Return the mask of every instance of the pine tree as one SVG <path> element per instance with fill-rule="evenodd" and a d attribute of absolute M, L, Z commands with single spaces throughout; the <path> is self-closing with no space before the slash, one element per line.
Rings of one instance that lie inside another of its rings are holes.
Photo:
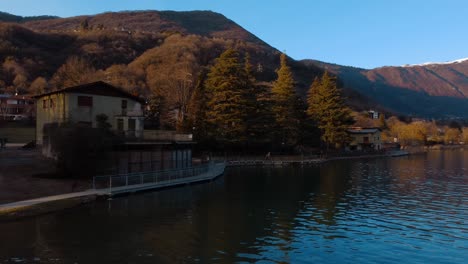
<path fill-rule="evenodd" d="M 382 129 L 387 129 L 388 127 L 385 119 L 385 115 L 382 113 L 380 113 L 379 118 L 379 127 Z"/>
<path fill-rule="evenodd" d="M 246 82 L 247 88 L 249 92 L 248 95 L 246 109 L 248 112 L 247 121 L 246 119 L 247 124 L 248 146 L 257 148 L 259 147 L 263 147 L 270 142 L 271 137 L 270 133 L 272 130 L 272 125 L 274 121 L 271 111 L 271 103 L 269 99 L 271 94 L 267 86 L 258 84 L 254 75 L 254 68 L 251 63 L 249 53 L 246 53 L 244 61 L 244 69 L 247 77 Z"/>
<path fill-rule="evenodd" d="M 88 18 L 86 18 L 82 21 L 81 21 L 80 25 L 80 29 L 84 31 L 87 31 L 89 28 L 89 23 Z"/>
<path fill-rule="evenodd" d="M 321 138 L 323 142 L 325 142 L 328 150 L 330 145 L 337 145 L 344 144 L 347 140 L 348 136 L 346 132 L 347 128 L 353 123 L 349 108 L 345 106 L 341 93 L 337 86 L 336 77 L 330 76 L 328 72 L 325 72 L 320 80 L 316 77 L 310 88 L 307 99 L 308 105 L 307 113 L 317 124 L 321 131 Z"/>
<path fill-rule="evenodd" d="M 280 67 L 277 71 L 278 78 L 274 83 L 272 89 L 272 111 L 274 115 L 276 123 L 275 135 L 275 139 L 280 141 L 282 145 L 293 146 L 297 143 L 299 136 L 299 129 L 300 123 L 298 111 L 298 98 L 295 92 L 295 84 L 291 70 L 287 64 L 286 55 L 283 53 L 280 58 Z"/>
<path fill-rule="evenodd" d="M 228 49 L 218 58 L 215 64 L 211 69 L 206 80 L 206 88 L 208 96 L 208 109 L 206 115 L 206 119 L 211 136 L 221 142 L 226 143 L 237 144 L 245 142 L 247 138 L 246 133 L 247 126 L 246 121 L 248 113 L 247 107 L 249 92 L 246 81 L 246 73 L 243 65 L 239 60 L 239 55 L 237 51 L 232 49 Z"/>
<path fill-rule="evenodd" d="M 202 70 L 198 78 L 197 83 L 189 101 L 188 107 L 187 120 L 188 126 L 185 131 L 186 132 L 192 131 L 194 135 L 194 139 L 199 142 L 203 142 L 206 138 L 206 121 L 205 123 L 206 115 L 206 111 L 207 99 L 206 90 L 204 85 L 207 74 L 206 70 Z"/>

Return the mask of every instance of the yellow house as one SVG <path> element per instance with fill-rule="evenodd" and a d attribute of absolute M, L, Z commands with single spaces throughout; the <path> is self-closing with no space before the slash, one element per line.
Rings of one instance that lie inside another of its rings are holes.
<path fill-rule="evenodd" d="M 97 127 L 96 116 L 102 114 L 106 115 L 113 131 L 125 137 L 125 142 L 113 146 L 108 158 L 110 166 L 107 170 L 118 174 L 180 168 L 192 167 L 192 147 L 193 143 L 191 134 L 178 134 L 174 131 L 144 130 L 144 119 L 143 108 L 144 100 L 107 83 L 100 81 L 62 89 L 35 96 L 37 108 L 36 129 L 36 140 L 45 156 L 53 157 L 50 143 L 51 139 L 47 132 L 47 127 L 56 125 L 66 122 L 76 123 L 92 127 Z"/>
<path fill-rule="evenodd" d="M 349 144 L 349 150 L 381 150 L 382 148 L 381 130 L 378 128 L 368 128 L 354 127 L 347 130 L 347 132 L 351 139 L 351 141 Z"/>
<path fill-rule="evenodd" d="M 101 81 L 71 87 L 50 92 L 35 96 L 37 109 L 36 118 L 36 141 L 38 145 L 43 145 L 48 143 L 47 135 L 44 134 L 44 127 L 65 122 L 77 123 L 92 127 L 96 127 L 96 115 L 105 114 L 113 130 L 128 137 L 143 138 L 143 126 L 144 118 L 142 106 L 144 102 L 141 98 L 130 94 L 116 87 Z"/>

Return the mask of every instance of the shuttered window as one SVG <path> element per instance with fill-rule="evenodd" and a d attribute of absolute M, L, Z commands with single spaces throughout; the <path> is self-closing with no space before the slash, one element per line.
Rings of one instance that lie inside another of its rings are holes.
<path fill-rule="evenodd" d="M 92 107 L 93 105 L 93 98 L 90 96 L 78 96 L 78 106 Z"/>

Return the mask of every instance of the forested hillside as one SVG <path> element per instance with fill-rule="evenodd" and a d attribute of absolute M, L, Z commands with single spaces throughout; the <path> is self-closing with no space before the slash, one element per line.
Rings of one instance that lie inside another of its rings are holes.
<path fill-rule="evenodd" d="M 321 62 L 311 60 L 307 60 L 302 62 L 307 65 L 314 65 L 328 70 L 337 75 L 343 83 L 344 87 L 351 88 L 371 98 L 387 109 L 391 109 L 395 112 L 407 115 L 434 118 L 468 118 L 468 60 L 460 60 L 452 62 L 442 63 L 428 63 L 420 65 L 409 65 L 397 67 L 382 67 L 370 70 Z"/>
<path fill-rule="evenodd" d="M 101 15 L 33 21 L 22 24 L 0 23 L 0 53 L 2 64 L 0 72 L 0 88 L 5 92 L 19 91 L 37 93 L 44 89 L 55 89 L 78 82 L 102 79 L 131 90 L 140 94 L 148 94 L 158 86 L 157 75 L 162 76 L 164 72 L 171 72 L 173 76 L 179 74 L 173 70 L 184 71 L 183 75 L 198 78 L 201 70 L 213 64 L 215 58 L 228 48 L 236 48 L 242 53 L 249 53 L 257 80 L 261 82 L 271 82 L 275 76 L 274 72 L 279 65 L 279 52 L 222 15 L 207 11 L 185 12 L 171 12 L 144 11 L 134 12 L 105 13 Z M 303 93 L 314 77 L 322 72 L 318 67 L 309 66 L 290 60 L 293 69 L 297 78 L 298 89 Z M 86 70 L 86 75 L 80 74 L 80 70 Z M 71 78 L 72 82 L 65 82 L 66 78 Z"/>

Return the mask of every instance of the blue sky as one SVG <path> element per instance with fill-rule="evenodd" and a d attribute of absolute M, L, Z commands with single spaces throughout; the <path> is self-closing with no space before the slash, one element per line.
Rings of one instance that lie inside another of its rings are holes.
<path fill-rule="evenodd" d="M 431 61 L 436 62 L 449 61 L 468 57 L 468 1 L 462 0 L 329 0 L 203 0 L 70 0 L 0 0 L 0 11 L 26 16 L 37 15 L 56 15 L 64 17 L 86 14 L 94 14 L 109 11 L 135 10 L 211 10 L 223 14 L 276 48 L 296 59 L 310 58 L 338 64 L 367 68 L 389 65 L 417 64 Z"/>

